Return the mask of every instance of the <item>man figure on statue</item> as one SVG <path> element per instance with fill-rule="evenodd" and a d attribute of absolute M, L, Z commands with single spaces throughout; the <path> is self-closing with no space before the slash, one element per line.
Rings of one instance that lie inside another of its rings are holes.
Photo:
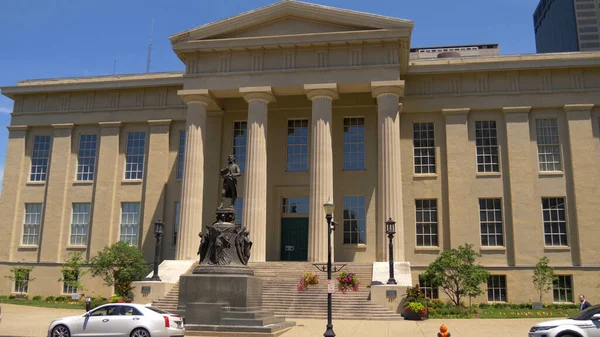
<path fill-rule="evenodd" d="M 223 179 L 223 184 L 221 204 L 220 203 L 219 209 L 222 209 L 224 205 L 224 199 L 226 198 L 230 199 L 230 203 L 229 207 L 233 208 L 234 205 L 237 198 L 237 178 L 241 175 L 239 167 L 235 162 L 235 156 L 230 155 L 228 159 L 228 165 L 219 171 Z"/>

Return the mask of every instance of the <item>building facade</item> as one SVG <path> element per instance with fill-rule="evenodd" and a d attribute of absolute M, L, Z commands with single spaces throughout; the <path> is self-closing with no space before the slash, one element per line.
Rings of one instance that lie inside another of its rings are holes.
<path fill-rule="evenodd" d="M 586 53 L 421 59 L 410 60 L 411 21 L 291 1 L 286 1 L 171 36 L 172 48 L 186 66 L 185 72 L 24 81 L 1 92 L 15 101 L 10 127 L 0 210 L 4 235 L 0 237 L 0 274 L 5 275 L 16 265 L 35 265 L 28 293 L 48 295 L 66 291 L 59 282 L 61 264 L 71 251 L 80 251 L 88 259 L 105 246 L 120 240 L 139 247 L 148 261 L 153 261 L 152 222 L 161 217 L 166 224 L 163 259 L 196 260 L 201 228 L 213 222 L 221 191 L 219 170 L 233 153 L 243 172 L 238 182 L 237 220 L 249 229 L 253 243 L 252 261 L 326 261 L 326 218 L 322 206 L 330 197 L 335 203 L 334 259 L 346 262 L 386 261 L 388 255 L 385 222 L 389 217 L 396 221 L 395 260 L 411 262 L 414 282 L 440 252 L 469 242 L 482 254 L 481 263 L 494 275 L 488 283 L 489 301 L 525 301 L 534 298 L 530 275 L 537 260 L 547 255 L 561 277 L 547 301 L 573 301 L 575 292 L 586 292 L 590 301 L 600 267 L 595 234 L 600 204 L 594 182 L 600 175 L 599 109 L 600 99 L 600 54 Z M 89 292 L 108 292 L 97 279 L 85 279 Z M 0 278 L 0 293 L 23 290 Z"/>
<path fill-rule="evenodd" d="M 600 1 L 596 0 L 540 0 L 533 16 L 536 42 L 536 48 L 538 53 L 572 52 L 579 51 L 596 51 L 600 50 L 600 34 L 599 30 L 600 24 L 598 20 L 600 19 Z"/>

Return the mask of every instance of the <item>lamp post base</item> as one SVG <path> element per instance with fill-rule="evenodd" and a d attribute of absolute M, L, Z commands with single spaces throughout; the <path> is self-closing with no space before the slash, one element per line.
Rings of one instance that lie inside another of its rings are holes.
<path fill-rule="evenodd" d="M 327 329 L 323 336 L 326 337 L 335 337 L 336 335 L 333 330 L 333 326 L 331 325 L 327 325 Z"/>
<path fill-rule="evenodd" d="M 154 274 L 151 278 L 150 280 L 153 281 L 162 281 L 158 275 L 159 274 Z"/>
<path fill-rule="evenodd" d="M 397 283 L 395 279 L 394 278 L 390 278 L 387 282 L 388 285 L 396 285 Z"/>

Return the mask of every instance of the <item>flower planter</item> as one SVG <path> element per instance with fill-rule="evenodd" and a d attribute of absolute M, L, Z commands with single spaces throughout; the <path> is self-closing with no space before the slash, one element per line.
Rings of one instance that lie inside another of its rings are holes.
<path fill-rule="evenodd" d="M 422 316 L 417 313 L 410 311 L 405 311 L 405 313 L 403 315 L 404 319 L 407 320 L 416 320 L 414 321 L 422 320 Z"/>

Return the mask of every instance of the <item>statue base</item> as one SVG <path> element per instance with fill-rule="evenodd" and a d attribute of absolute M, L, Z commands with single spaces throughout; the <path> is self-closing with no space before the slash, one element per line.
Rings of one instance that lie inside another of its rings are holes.
<path fill-rule="evenodd" d="M 254 335 L 275 336 L 295 325 L 295 322 L 286 322 L 284 318 L 275 317 L 273 313 L 262 310 L 263 283 L 260 278 L 253 276 L 253 270 L 245 266 L 207 266 L 197 265 L 193 272 L 182 275 L 180 279 L 180 287 L 177 313 L 183 316 L 185 320 L 186 335 L 205 335 L 216 336 L 221 334 L 230 336 L 235 332 L 235 336 Z"/>

